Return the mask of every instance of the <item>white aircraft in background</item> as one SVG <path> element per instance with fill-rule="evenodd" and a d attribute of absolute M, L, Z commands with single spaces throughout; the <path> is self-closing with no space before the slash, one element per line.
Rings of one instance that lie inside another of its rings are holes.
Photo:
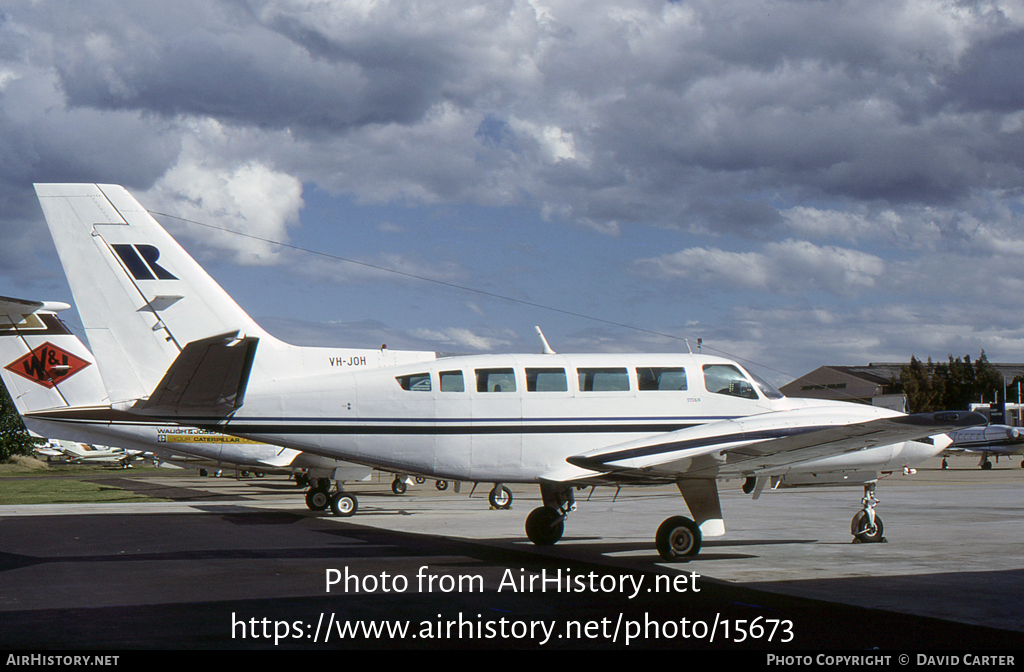
<path fill-rule="evenodd" d="M 143 453 L 154 454 L 164 461 L 183 466 L 258 471 L 298 472 L 312 482 L 305 501 L 311 509 L 320 510 L 328 507 L 330 480 L 361 481 L 370 476 L 369 468 L 299 451 L 167 422 L 148 421 L 135 415 L 113 412 L 93 355 L 56 315 L 71 306 L 63 303 L 30 301 L 0 296 L 0 376 L 29 431 L 57 442 L 57 447 L 36 451 L 48 457 L 62 457 L 70 462 L 95 461 L 122 461 Z M 100 451 L 86 444 L 118 446 Z M 355 514 L 354 506 L 339 512 L 339 516 Z"/>
<path fill-rule="evenodd" d="M 573 488 L 597 484 L 677 484 L 693 518 L 673 515 L 662 523 L 655 536 L 657 549 L 666 560 L 685 559 L 698 553 L 704 536 L 725 534 L 716 481 L 741 477 L 756 498 L 768 481 L 806 473 L 825 480 L 902 469 L 938 454 L 950 442 L 944 431 L 980 423 L 981 415 L 954 411 L 915 417 L 871 406 L 811 399 L 789 399 L 730 359 L 696 354 L 583 354 L 483 355 L 438 358 L 434 352 L 295 347 L 277 340 L 257 325 L 121 186 L 88 184 L 36 184 L 36 189 L 109 396 L 109 407 L 94 416 L 172 422 L 389 470 L 460 481 L 538 483 L 544 503 L 526 517 L 526 535 L 536 544 L 553 544 L 561 538 L 566 517 L 575 507 Z M 851 531 L 862 541 L 882 540 L 882 521 L 875 513 L 874 480 L 869 480 Z M 330 500 L 334 508 L 351 499 L 340 483 Z M 61 410 L 39 415 L 55 422 L 74 418 Z"/>
<path fill-rule="evenodd" d="M 953 442 L 947 447 L 946 452 L 968 452 L 981 453 L 979 467 L 986 470 L 993 468 L 989 457 L 994 455 L 998 461 L 999 456 L 1018 455 L 1024 454 L 1024 428 L 996 424 L 955 430 L 949 434 Z M 943 462 L 943 469 L 948 468 L 948 463 L 944 457 Z"/>
<path fill-rule="evenodd" d="M 95 446 L 90 444 L 73 441 L 54 439 L 50 444 L 62 452 L 67 462 L 75 464 L 94 462 L 116 463 L 123 467 L 129 467 L 131 462 L 142 457 L 141 451 L 127 451 L 119 447 Z"/>

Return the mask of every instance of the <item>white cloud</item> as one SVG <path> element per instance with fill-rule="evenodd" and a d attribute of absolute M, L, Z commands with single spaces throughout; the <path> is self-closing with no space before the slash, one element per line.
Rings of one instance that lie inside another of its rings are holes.
<path fill-rule="evenodd" d="M 806 293 L 821 290 L 840 295 L 850 295 L 874 287 L 885 273 L 885 264 L 879 257 L 854 250 L 836 247 L 820 247 L 805 241 L 790 240 L 780 243 L 771 243 L 765 246 L 763 252 L 730 252 L 715 248 L 692 248 L 654 258 L 642 259 L 635 262 L 636 268 L 648 275 L 666 280 L 681 279 L 691 281 L 704 288 L 735 288 L 787 293 Z"/>
<path fill-rule="evenodd" d="M 413 330 L 412 334 L 419 338 L 448 346 L 482 352 L 487 352 L 506 347 L 515 340 L 514 335 L 490 336 L 480 335 L 466 328 L 450 327 L 442 330 L 424 329 Z"/>
<path fill-rule="evenodd" d="M 234 253 L 236 263 L 247 265 L 263 265 L 279 263 L 281 259 L 281 247 L 263 241 L 288 242 L 288 227 L 298 224 L 300 211 L 303 206 L 301 182 L 295 177 L 275 170 L 255 160 L 241 164 L 225 161 L 207 150 L 211 144 L 226 144 L 231 141 L 222 126 L 211 120 L 193 124 L 193 133 L 185 136 L 177 163 L 159 178 L 151 190 L 140 196 L 150 209 L 247 235 L 241 236 L 195 226 L 181 229 L 194 239 Z"/>

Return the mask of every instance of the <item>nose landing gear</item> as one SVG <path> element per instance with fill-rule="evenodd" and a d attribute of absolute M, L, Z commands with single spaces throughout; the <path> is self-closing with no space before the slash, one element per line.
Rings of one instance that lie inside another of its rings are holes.
<path fill-rule="evenodd" d="M 875 513 L 874 508 L 880 501 L 874 495 L 877 482 L 872 481 L 864 484 L 864 495 L 861 501 L 863 508 L 855 514 L 851 522 L 851 533 L 854 537 L 854 543 L 883 543 L 887 541 L 883 535 L 883 526 L 882 519 Z"/>

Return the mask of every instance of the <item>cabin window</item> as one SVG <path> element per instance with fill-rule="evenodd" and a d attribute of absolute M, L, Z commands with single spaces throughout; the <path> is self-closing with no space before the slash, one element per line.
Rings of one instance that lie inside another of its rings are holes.
<path fill-rule="evenodd" d="M 440 373 L 440 392 L 464 392 L 465 390 L 463 375 L 462 371 L 446 371 Z"/>
<path fill-rule="evenodd" d="M 756 391 L 739 369 L 731 365 L 704 365 L 705 388 L 710 392 L 749 399 L 758 399 Z"/>
<path fill-rule="evenodd" d="M 409 391 L 431 391 L 431 382 L 429 373 L 421 373 L 395 377 L 403 389 Z"/>
<path fill-rule="evenodd" d="M 563 392 L 568 390 L 565 370 L 561 368 L 526 368 L 527 391 L 532 392 L 549 392 L 556 391 Z"/>
<path fill-rule="evenodd" d="M 477 380 L 477 392 L 515 392 L 516 388 L 514 370 L 510 368 L 504 369 L 478 369 L 475 371 Z"/>
<path fill-rule="evenodd" d="M 628 373 L 626 368 L 577 368 L 580 391 L 626 391 L 630 390 Z"/>
<path fill-rule="evenodd" d="M 685 370 L 681 367 L 637 367 L 638 389 L 642 391 L 663 390 L 683 391 L 687 390 L 687 380 Z"/>

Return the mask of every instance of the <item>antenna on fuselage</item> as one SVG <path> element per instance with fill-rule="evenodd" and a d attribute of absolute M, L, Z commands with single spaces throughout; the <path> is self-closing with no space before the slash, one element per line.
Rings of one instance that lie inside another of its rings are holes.
<path fill-rule="evenodd" d="M 543 354 L 550 355 L 556 354 L 554 350 L 550 346 L 543 333 L 539 326 L 535 326 L 535 330 L 541 341 Z"/>

